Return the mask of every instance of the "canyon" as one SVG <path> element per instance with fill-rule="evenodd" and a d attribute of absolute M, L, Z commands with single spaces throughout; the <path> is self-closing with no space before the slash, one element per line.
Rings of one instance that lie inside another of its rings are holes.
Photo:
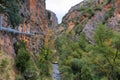
<path fill-rule="evenodd" d="M 4 4 L 12 5 L 12 3 L 2 0 L 0 4 L 0 16 L 2 16 L 2 21 L 1 19 L 2 24 L 0 25 L 7 29 L 13 29 L 19 32 L 24 32 L 32 35 L 21 34 L 17 34 L 13 32 L 10 32 L 6 30 L 1 30 L 0 33 L 0 79 L 3 80 L 60 80 L 116 80 L 120 80 L 119 65 L 120 61 L 118 55 L 120 55 L 119 44 L 120 21 L 120 0 L 85 0 L 72 7 L 68 12 L 63 18 L 61 23 L 58 25 L 58 20 L 55 13 L 51 11 L 46 9 L 46 5 L 45 0 L 22 0 L 18 1 L 12 0 L 10 1 L 16 2 L 19 6 L 18 10 L 13 10 L 19 14 L 22 19 L 22 23 L 16 25 L 15 21 L 20 18 L 14 19 L 16 20 L 9 19 L 10 15 L 5 12 L 4 13 L 4 9 L 8 7 Z M 96 37 L 100 35 L 104 38 L 97 42 Z M 96 50 L 101 51 L 101 54 L 96 54 L 100 52 L 93 52 Z M 103 31 L 99 31 L 99 26 L 101 26 Z M 12 14 L 14 18 L 18 17 Z M 52 78 L 57 75 L 56 79 Z M 107 53 L 103 56 L 102 53 Z M 101 65 L 105 65 L 102 68 Z M 104 31 L 103 26 L 106 31 Z M 89 68 L 85 66 L 90 66 Z M 98 43 L 101 42 L 101 44 Z"/>

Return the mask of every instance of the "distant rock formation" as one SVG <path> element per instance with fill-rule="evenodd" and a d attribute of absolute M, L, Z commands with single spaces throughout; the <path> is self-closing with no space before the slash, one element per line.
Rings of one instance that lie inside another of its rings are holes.
<path fill-rule="evenodd" d="M 48 21 L 48 25 L 50 28 L 54 28 L 58 25 L 58 21 L 57 17 L 55 13 L 49 10 L 47 10 Z"/>

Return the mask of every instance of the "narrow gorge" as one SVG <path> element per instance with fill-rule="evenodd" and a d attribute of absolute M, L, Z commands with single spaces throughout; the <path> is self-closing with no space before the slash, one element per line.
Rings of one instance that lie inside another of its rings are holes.
<path fill-rule="evenodd" d="M 55 13 L 51 11 L 46 9 L 46 0 L 0 0 L 0 80 L 120 80 L 120 5 L 120 0 L 84 0 L 72 7 L 71 8 L 62 19 L 62 22 L 59 24 Z"/>

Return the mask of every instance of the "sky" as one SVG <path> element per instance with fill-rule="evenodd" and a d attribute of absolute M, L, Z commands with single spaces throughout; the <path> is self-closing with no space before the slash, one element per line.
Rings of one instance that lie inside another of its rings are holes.
<path fill-rule="evenodd" d="M 60 23 L 62 19 L 63 16 L 68 12 L 71 7 L 81 2 L 83 0 L 46 0 L 46 7 L 47 9 L 52 11 L 56 14 L 58 18 L 58 22 Z"/>

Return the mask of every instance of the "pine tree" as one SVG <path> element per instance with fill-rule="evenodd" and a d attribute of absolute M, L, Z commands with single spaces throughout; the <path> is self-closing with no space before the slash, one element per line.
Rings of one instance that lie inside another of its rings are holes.
<path fill-rule="evenodd" d="M 102 77 L 105 78 L 103 77 L 107 77 L 108 80 L 118 80 L 117 78 L 117 74 L 119 71 L 119 67 L 120 69 L 119 65 L 116 64 L 117 61 L 119 64 L 120 60 L 118 56 L 119 54 L 119 47 L 118 49 L 120 41 L 119 37 L 120 35 L 119 36 L 114 33 L 113 32 L 112 30 L 108 29 L 106 25 L 103 25 L 102 23 L 98 25 L 98 27 L 95 32 L 95 36 L 94 38 L 96 42 L 94 46 L 93 44 L 90 53 L 91 51 L 92 55 L 90 58 L 93 66 L 94 64 L 95 66 L 95 71 L 100 70 L 97 73 L 95 72 L 95 75 L 102 79 Z"/>

